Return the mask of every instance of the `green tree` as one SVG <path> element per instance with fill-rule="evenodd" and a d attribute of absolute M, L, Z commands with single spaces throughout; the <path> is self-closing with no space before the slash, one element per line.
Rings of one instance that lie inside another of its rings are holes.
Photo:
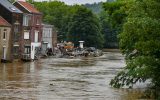
<path fill-rule="evenodd" d="M 114 30 L 113 28 L 112 30 L 111 24 L 109 20 L 110 18 L 106 11 L 102 11 L 99 15 L 101 25 L 102 29 L 102 33 L 104 36 L 105 44 L 104 42 L 104 47 L 107 48 L 118 48 L 118 43 L 117 34 Z"/>
<path fill-rule="evenodd" d="M 118 87 L 118 88 L 126 85 L 131 87 L 137 82 L 144 82 L 147 80 L 151 80 L 153 87 L 154 85 L 155 91 L 155 98 L 157 98 L 159 94 L 160 97 L 160 94 L 160 66 L 160 17 L 160 1 L 158 0 L 135 0 L 135 1 L 131 8 L 129 9 L 128 14 L 127 21 L 123 26 L 123 31 L 120 35 L 120 46 L 122 51 L 125 55 L 126 61 L 126 67 L 120 72 L 118 74 L 111 82 L 112 87 Z"/>
<path fill-rule="evenodd" d="M 47 23 L 54 25 L 57 29 L 58 31 L 58 39 L 61 40 L 65 40 L 66 38 L 67 28 L 70 16 L 69 18 L 70 14 L 71 16 L 70 10 L 71 12 L 71 7 L 67 5 L 62 2 L 56 1 L 52 1 L 50 2 L 34 2 L 34 4 L 43 14 L 43 20 L 46 24 Z"/>
<path fill-rule="evenodd" d="M 14 0 L 7 0 L 12 3 L 16 1 Z"/>
<path fill-rule="evenodd" d="M 118 48 L 118 36 L 119 34 L 122 30 L 123 23 L 124 23 L 126 19 L 125 20 L 126 16 L 126 11 L 125 11 L 127 7 L 126 6 L 126 2 L 123 1 L 123 0 L 119 0 L 115 2 L 107 2 L 103 4 L 103 8 L 105 11 L 106 12 L 102 12 L 100 15 L 101 22 L 102 26 L 102 31 L 105 36 L 105 47 L 114 48 Z"/>
<path fill-rule="evenodd" d="M 72 41 L 78 43 L 78 40 L 84 40 L 86 44 L 86 46 L 89 46 L 102 47 L 103 41 L 103 36 L 100 32 L 101 27 L 100 26 L 99 21 L 96 15 L 94 15 L 91 11 L 84 7 L 78 5 L 70 6 L 66 5 L 62 2 L 54 1 L 50 2 L 34 2 L 35 6 L 43 13 L 43 20 L 46 24 L 47 23 L 54 25 L 57 28 L 58 32 L 58 36 L 59 40 L 67 40 Z M 78 35 L 81 37 L 76 37 L 75 33 L 79 32 L 78 31 L 82 34 Z M 77 23 L 78 28 L 77 31 L 73 31 L 76 25 Z M 84 13 L 81 11 L 80 14 L 79 11 L 82 10 L 85 11 Z M 76 20 L 78 21 L 80 22 L 76 22 Z M 81 25 L 81 27 L 78 26 L 79 25 Z M 84 21 L 81 20 L 85 19 L 84 20 Z M 75 35 L 70 35 L 73 34 Z M 76 41 L 74 40 L 77 39 Z M 94 39 L 95 41 L 92 40 Z M 79 13 L 79 15 L 77 14 Z M 81 18 L 78 18 L 79 17 Z"/>
<path fill-rule="evenodd" d="M 91 9 L 93 13 L 98 14 L 102 11 L 103 11 L 102 5 L 104 4 L 101 2 L 98 3 L 88 4 L 83 5 L 89 9 Z"/>
<path fill-rule="evenodd" d="M 26 0 L 27 2 L 32 3 L 33 3 L 33 0 Z"/>
<path fill-rule="evenodd" d="M 73 16 L 72 17 L 69 25 L 68 34 L 67 36 L 68 40 L 74 42 L 77 46 L 79 40 L 80 41 L 85 41 L 85 46 L 92 46 L 100 48 L 103 47 L 103 41 L 104 43 L 103 35 L 101 33 L 101 29 L 98 18 L 92 13 L 92 11 L 84 7 L 80 6 L 79 6 L 77 10 Z"/>
<path fill-rule="evenodd" d="M 57 1 L 53 1 L 51 2 L 36 2 L 34 3 L 37 8 L 43 13 L 43 21 L 48 23 L 53 24 L 58 28 L 60 28 L 62 25 L 63 21 L 63 17 L 65 17 L 68 11 L 66 10 L 68 10 L 68 6 L 66 5 L 62 2 Z"/>

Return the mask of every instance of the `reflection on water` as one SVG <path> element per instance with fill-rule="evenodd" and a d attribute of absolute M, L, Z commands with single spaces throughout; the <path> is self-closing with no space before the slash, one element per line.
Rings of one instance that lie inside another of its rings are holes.
<path fill-rule="evenodd" d="M 91 100 L 134 100 L 140 97 L 142 93 L 143 89 L 114 89 L 109 86 L 110 79 L 114 77 L 117 72 L 125 65 L 123 57 L 120 53 L 115 53 L 107 52 L 104 56 L 96 58 L 81 58 L 74 59 L 58 58 L 54 58 L 42 59 L 38 61 L 26 63 L 17 62 L 8 64 L 0 64 L 0 100 L 37 100 Z"/>

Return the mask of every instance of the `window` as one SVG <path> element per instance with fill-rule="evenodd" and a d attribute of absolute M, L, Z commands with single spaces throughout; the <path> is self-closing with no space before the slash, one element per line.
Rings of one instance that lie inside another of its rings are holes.
<path fill-rule="evenodd" d="M 36 20 L 36 25 L 39 25 L 40 23 L 40 21 L 38 17 Z"/>
<path fill-rule="evenodd" d="M 48 39 L 50 36 L 50 30 L 48 28 Z"/>
<path fill-rule="evenodd" d="M 6 59 L 6 47 L 3 47 L 3 59 Z"/>
<path fill-rule="evenodd" d="M 49 31 L 49 37 L 48 35 L 49 39 L 51 37 L 51 33 Z"/>
<path fill-rule="evenodd" d="M 3 36 L 4 41 L 6 39 L 7 29 L 4 29 Z"/>
<path fill-rule="evenodd" d="M 37 31 L 35 31 L 35 38 L 34 36 L 35 42 L 38 42 L 38 36 L 39 32 Z"/>
<path fill-rule="evenodd" d="M 29 39 L 29 31 L 25 31 L 24 34 L 24 39 Z"/>
<path fill-rule="evenodd" d="M 25 46 L 24 49 L 25 47 L 24 53 L 26 54 L 30 54 L 31 48 L 30 46 Z"/>
<path fill-rule="evenodd" d="M 50 28 L 50 39 L 52 36 L 52 30 Z"/>
<path fill-rule="evenodd" d="M 46 29 L 45 35 L 46 33 L 46 39 L 48 36 L 48 30 Z"/>
<path fill-rule="evenodd" d="M 20 26 L 19 25 L 15 25 L 14 28 L 14 42 L 17 42 L 19 40 L 20 34 L 19 35 L 20 30 Z"/>
<path fill-rule="evenodd" d="M 19 46 L 17 45 L 15 46 L 14 44 L 13 51 L 13 55 L 14 59 L 18 59 L 19 57 Z"/>
<path fill-rule="evenodd" d="M 14 28 L 14 32 L 17 33 L 19 32 L 19 25 L 15 25 Z"/>
<path fill-rule="evenodd" d="M 24 15 L 23 18 L 23 24 L 24 26 L 28 26 L 29 24 L 30 16 L 28 15 Z"/>
<path fill-rule="evenodd" d="M 43 29 L 43 35 L 42 33 L 44 39 L 46 37 L 45 34 L 45 29 Z"/>
<path fill-rule="evenodd" d="M 19 52 L 19 46 L 14 46 L 13 49 L 14 54 L 18 54 Z"/>

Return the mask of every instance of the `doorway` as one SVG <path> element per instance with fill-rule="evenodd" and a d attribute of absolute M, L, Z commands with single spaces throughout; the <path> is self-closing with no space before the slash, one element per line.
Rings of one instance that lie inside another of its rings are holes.
<path fill-rule="evenodd" d="M 6 59 L 6 47 L 3 47 L 3 55 L 2 59 Z"/>

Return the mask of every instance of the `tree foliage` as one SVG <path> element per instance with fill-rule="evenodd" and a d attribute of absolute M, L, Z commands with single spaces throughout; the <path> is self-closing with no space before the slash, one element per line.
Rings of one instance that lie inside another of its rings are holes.
<path fill-rule="evenodd" d="M 114 87 L 118 87 L 118 88 L 126 85 L 131 87 L 137 82 L 144 82 L 147 80 L 151 80 L 153 86 L 155 86 L 156 91 L 160 91 L 160 63 L 160 12 L 160 1 L 158 0 L 135 0 L 131 7 L 127 13 L 128 14 L 127 19 L 123 26 L 123 30 L 121 34 L 120 35 L 120 47 L 126 59 L 126 66 L 123 71 L 122 71 L 111 81 L 111 85 Z"/>
<path fill-rule="evenodd" d="M 103 45 L 103 37 L 101 33 L 101 27 L 99 23 L 99 21 L 96 15 L 91 12 L 93 11 L 88 10 L 86 7 L 78 5 L 69 6 L 65 4 L 62 2 L 57 1 L 53 1 L 51 2 L 36 2 L 34 3 L 37 8 L 42 12 L 44 17 L 43 18 L 44 22 L 54 25 L 57 29 L 58 30 L 58 34 L 59 40 L 66 40 L 74 42 L 76 44 L 81 40 L 85 41 L 86 46 L 91 46 L 102 47 Z"/>
<path fill-rule="evenodd" d="M 69 25 L 70 26 L 68 32 L 68 40 L 72 41 L 77 44 L 78 44 L 78 41 L 85 41 L 85 45 L 88 46 L 92 46 L 100 48 L 102 48 L 103 44 L 103 35 L 101 33 L 101 29 L 98 18 L 91 12 L 93 11 L 86 9 L 88 8 L 83 7 L 79 7 L 71 19 L 71 21 Z"/>
<path fill-rule="evenodd" d="M 67 15 L 69 7 L 62 2 L 55 1 L 53 2 L 34 2 L 34 4 L 43 14 L 43 21 L 50 24 L 54 24 L 56 26 L 54 27 L 61 28 L 63 26 L 64 22 L 63 22 L 65 18 Z"/>
<path fill-rule="evenodd" d="M 7 0 L 12 3 L 16 1 L 14 0 Z"/>
<path fill-rule="evenodd" d="M 98 14 L 103 11 L 102 5 L 104 4 L 102 2 L 98 2 L 100 3 L 88 4 L 83 5 L 89 9 L 91 9 L 93 13 Z"/>
<path fill-rule="evenodd" d="M 107 2 L 103 4 L 103 9 L 104 7 L 105 12 L 102 12 L 100 16 L 102 24 L 102 31 L 105 36 L 106 41 L 105 44 L 106 47 L 118 47 L 118 36 L 119 34 L 122 30 L 123 23 L 124 23 L 126 19 L 125 20 L 126 16 L 126 8 L 128 7 L 125 7 L 126 2 L 118 1 L 114 2 Z M 104 17 L 105 16 L 107 17 Z"/>
<path fill-rule="evenodd" d="M 105 12 L 107 11 L 102 11 L 99 15 L 100 22 L 102 29 L 103 30 L 101 30 L 103 35 L 104 35 L 105 40 L 104 47 L 107 48 L 118 48 L 118 43 L 117 34 L 113 28 L 111 26 L 111 22 L 108 20 L 110 20 L 110 16 Z"/>
<path fill-rule="evenodd" d="M 108 13 L 112 7 L 115 8 L 116 8 L 116 6 L 112 5 L 116 3 L 117 5 L 117 2 L 113 2 L 113 0 L 109 1 L 109 0 L 107 2 L 103 4 L 102 2 L 91 4 L 85 4 L 84 6 L 92 10 L 93 13 L 97 14 L 97 15 L 99 18 L 100 23 L 102 30 L 101 28 L 101 33 L 103 34 L 105 42 L 104 40 L 104 47 L 107 48 L 118 48 L 118 40 L 117 36 L 118 32 L 117 30 L 119 29 L 115 27 L 114 28 L 112 23 L 114 22 L 110 19 L 113 19 L 111 15 L 113 14 L 109 15 Z M 119 16 L 117 13 L 117 17 Z M 117 24 L 118 26 L 118 23 Z"/>
<path fill-rule="evenodd" d="M 57 30 L 58 34 L 58 40 L 66 40 L 66 34 L 68 29 L 68 25 L 70 17 L 73 11 L 70 6 L 67 5 L 62 2 L 56 1 L 53 1 L 49 2 L 34 2 L 34 4 L 43 14 L 43 20 L 44 22 L 55 26 Z"/>

